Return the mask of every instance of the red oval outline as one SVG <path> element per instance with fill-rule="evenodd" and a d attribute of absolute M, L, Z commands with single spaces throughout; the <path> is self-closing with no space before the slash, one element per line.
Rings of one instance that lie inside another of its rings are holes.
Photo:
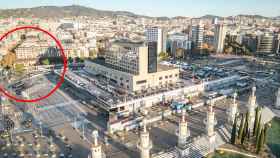
<path fill-rule="evenodd" d="M 56 85 L 47 95 L 37 98 L 28 100 L 24 99 L 20 99 L 8 93 L 9 92 L 0 86 L 0 92 L 4 93 L 4 95 L 11 99 L 16 101 L 19 102 L 30 102 L 28 103 L 40 101 L 47 98 L 53 94 L 62 84 L 64 82 L 64 78 L 67 70 L 67 59 L 64 53 L 64 50 L 59 40 L 53 35 L 50 32 L 43 29 L 39 27 L 35 26 L 21 26 L 23 27 L 18 27 L 11 30 L 6 33 L 0 38 L 0 42 L 6 37 L 10 34 L 16 31 L 21 30 L 28 29 L 32 29 L 40 31 L 48 35 L 55 41 L 57 46 L 59 47 L 61 56 L 62 56 L 63 62 L 63 70 L 61 74 L 59 82 L 58 81 Z"/>

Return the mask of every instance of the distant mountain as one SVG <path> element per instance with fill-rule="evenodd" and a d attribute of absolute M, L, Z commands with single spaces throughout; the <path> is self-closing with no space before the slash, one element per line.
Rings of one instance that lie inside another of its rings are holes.
<path fill-rule="evenodd" d="M 224 18 L 219 16 L 213 15 L 205 15 L 199 18 L 206 19 L 211 19 L 220 18 L 218 19 L 222 18 Z"/>
<path fill-rule="evenodd" d="M 47 18 L 51 18 L 55 17 L 60 18 L 67 17 L 82 16 L 97 17 L 112 16 L 110 17 L 119 16 L 124 16 L 135 17 L 135 18 L 139 17 L 154 18 L 160 20 L 181 19 L 187 18 L 189 17 L 179 16 L 171 18 L 162 16 L 163 17 L 152 17 L 141 15 L 126 11 L 114 11 L 100 10 L 88 7 L 76 5 L 72 5 L 70 6 L 43 6 L 31 8 L 27 8 L 7 9 L 0 9 L 0 18 L 7 18 L 12 16 L 15 17 L 30 17 Z M 206 15 L 199 18 L 205 19 L 224 18 L 224 17 L 213 15 Z M 266 18 L 268 18 L 260 15 L 243 15 L 241 14 L 237 16 L 240 16 L 245 17 Z M 278 18 L 279 20 L 279 17 L 275 17 Z M 232 17 L 234 16 L 229 16 Z"/>
<path fill-rule="evenodd" d="M 245 14 L 241 14 L 236 16 L 243 17 L 251 18 L 260 19 L 267 19 L 270 17 L 266 17 L 261 15 L 249 15 Z"/>
<path fill-rule="evenodd" d="M 7 9 L 1 9 L 0 12 L 0 17 L 3 18 L 12 17 L 10 16 L 17 17 L 29 17 L 48 18 L 55 17 L 59 18 L 63 17 L 84 16 L 94 17 L 111 16 L 123 15 L 133 17 L 138 17 L 141 15 L 137 15 L 133 13 L 125 11 L 111 11 L 99 10 L 87 7 L 77 5 L 74 5 L 70 6 L 64 6 L 60 7 L 56 6 L 44 6 L 31 8 L 27 8 Z"/>

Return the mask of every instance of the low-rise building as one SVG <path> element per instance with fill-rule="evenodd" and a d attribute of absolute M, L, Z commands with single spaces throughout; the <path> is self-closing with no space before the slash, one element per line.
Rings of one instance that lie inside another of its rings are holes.
<path fill-rule="evenodd" d="M 149 88 L 153 88 L 175 83 L 179 81 L 179 69 L 177 68 L 160 65 L 157 66 L 157 72 L 148 73 L 148 48 L 145 44 L 125 43 L 115 43 L 105 54 L 105 59 L 86 60 L 85 64 L 88 71 L 103 75 L 110 79 L 114 83 L 120 87 L 127 90 L 132 91 L 138 91 L 145 90 Z"/>

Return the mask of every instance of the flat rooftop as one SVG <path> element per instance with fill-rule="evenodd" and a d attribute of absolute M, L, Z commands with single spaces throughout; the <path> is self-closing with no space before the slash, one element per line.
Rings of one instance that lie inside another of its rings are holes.
<path fill-rule="evenodd" d="M 87 60 L 95 63 L 109 68 L 117 70 L 112 66 L 110 65 L 105 62 L 105 59 L 99 58 L 95 58 L 97 59 L 89 59 Z M 159 72 L 171 70 L 177 69 L 179 69 L 173 66 L 169 66 L 160 64 L 157 64 L 157 72 Z"/>

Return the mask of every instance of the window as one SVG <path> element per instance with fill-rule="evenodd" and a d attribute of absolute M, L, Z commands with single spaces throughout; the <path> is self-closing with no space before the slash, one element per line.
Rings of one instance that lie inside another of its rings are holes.
<path fill-rule="evenodd" d="M 159 77 L 159 80 L 162 80 L 162 77 Z"/>
<path fill-rule="evenodd" d="M 174 76 L 170 75 L 169 78 L 172 78 Z"/>
<path fill-rule="evenodd" d="M 167 77 L 169 76 L 165 76 L 165 79 L 169 78 Z"/>
<path fill-rule="evenodd" d="M 137 81 L 136 84 L 143 84 L 147 82 L 147 80 L 139 80 L 141 81 Z"/>

